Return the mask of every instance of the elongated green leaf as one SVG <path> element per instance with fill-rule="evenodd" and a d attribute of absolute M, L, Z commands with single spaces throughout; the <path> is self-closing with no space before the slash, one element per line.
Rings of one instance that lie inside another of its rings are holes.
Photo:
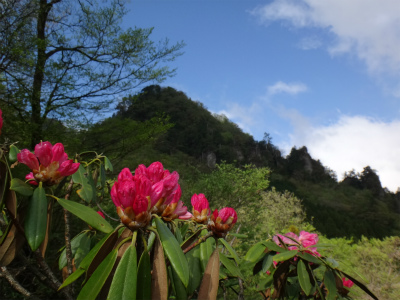
<path fill-rule="evenodd" d="M 88 175 L 88 182 L 92 189 L 92 196 L 91 200 L 93 201 L 97 201 L 97 194 L 96 187 L 95 183 L 93 179 L 93 172 L 89 172 Z"/>
<path fill-rule="evenodd" d="M 11 163 L 15 163 L 13 162 L 17 161 L 17 155 L 20 151 L 15 145 L 11 145 L 10 147 L 9 156 L 9 160 Z"/>
<path fill-rule="evenodd" d="M 208 261 L 213 252 L 213 240 L 212 238 L 208 238 L 206 241 L 200 244 L 200 256 L 201 266 L 204 273 L 208 263 Z M 208 232 L 206 229 L 201 232 L 201 236 L 203 236 L 207 234 Z"/>
<path fill-rule="evenodd" d="M 264 257 L 262 265 L 262 272 L 265 273 L 267 272 L 272 265 L 273 263 L 273 255 L 270 253 L 269 253 Z"/>
<path fill-rule="evenodd" d="M 135 300 L 137 292 L 136 288 L 137 280 L 137 259 L 136 248 L 133 242 L 125 252 L 120 261 L 116 270 L 112 281 L 107 299 L 114 300 L 122 300 L 120 299 L 129 300 Z"/>
<path fill-rule="evenodd" d="M 20 194 L 24 196 L 30 196 L 33 194 L 33 190 L 32 186 L 17 178 L 13 178 L 11 181 L 10 189 L 15 191 Z"/>
<path fill-rule="evenodd" d="M 70 284 L 78 279 L 79 277 L 85 273 L 85 270 L 80 268 L 73 273 L 69 276 L 67 278 L 59 288 L 58 290 L 59 290 Z"/>
<path fill-rule="evenodd" d="M 309 253 L 305 252 L 303 253 L 299 252 L 298 255 L 299 257 L 303 258 L 303 259 L 313 263 L 318 264 L 320 265 L 322 262 L 321 260 L 314 256 Z"/>
<path fill-rule="evenodd" d="M 282 253 L 276 254 L 273 258 L 274 261 L 278 262 L 287 260 L 295 256 L 299 252 L 296 250 L 291 250 Z"/>
<path fill-rule="evenodd" d="M 181 231 L 177 228 L 174 233 L 174 235 L 176 239 L 179 244 L 183 243 L 182 234 L 181 236 Z"/>
<path fill-rule="evenodd" d="M 299 282 L 302 289 L 307 296 L 310 294 L 312 286 L 311 284 L 309 275 L 307 271 L 306 266 L 303 261 L 303 260 L 300 259 L 297 264 L 297 273 Z"/>
<path fill-rule="evenodd" d="M 158 218 L 155 219 L 157 230 L 161 240 L 164 251 L 170 262 L 172 266 L 178 275 L 185 287 L 187 287 L 189 280 L 189 271 L 188 264 L 186 258 L 177 241 L 174 236 L 165 224 Z"/>
<path fill-rule="evenodd" d="M 81 232 L 71 240 L 71 248 L 72 256 L 74 257 L 76 252 L 79 247 L 81 243 L 81 240 L 89 237 L 85 234 L 88 232 Z M 59 260 L 59 271 L 67 265 L 66 251 L 65 247 L 61 254 Z"/>
<path fill-rule="evenodd" d="M 80 267 L 86 270 L 90 265 L 92 261 L 95 257 L 102 246 L 108 241 L 113 245 L 117 239 L 118 235 L 118 231 L 113 231 L 108 234 L 99 241 L 90 251 L 84 258 L 81 262 Z"/>
<path fill-rule="evenodd" d="M 93 192 L 94 194 L 93 188 L 89 181 L 87 174 L 87 170 L 84 168 L 82 164 L 79 167 L 78 171 L 72 175 L 72 180 L 73 178 L 74 183 L 78 183 L 80 184 L 82 188 L 77 191 L 78 195 L 89 204 L 92 201 L 93 197 Z"/>
<path fill-rule="evenodd" d="M 117 258 L 118 249 L 113 249 L 98 267 L 94 272 L 90 278 L 83 287 L 78 295 L 77 300 L 94 300 L 97 296 L 103 286 L 113 267 Z"/>
<path fill-rule="evenodd" d="M 97 230 L 107 233 L 111 232 L 113 230 L 112 226 L 95 211 L 88 207 L 78 203 L 65 199 L 57 198 L 58 203 L 73 214 L 75 215 Z"/>
<path fill-rule="evenodd" d="M 201 268 L 200 263 L 200 249 L 199 247 L 195 247 L 195 248 L 187 253 L 186 254 L 187 262 L 188 260 L 188 265 L 190 270 L 189 279 L 189 283 L 187 289 L 187 293 L 190 297 L 199 286 L 201 282 L 202 276 Z"/>
<path fill-rule="evenodd" d="M 329 300 L 333 300 L 336 299 L 337 289 L 336 284 L 335 277 L 331 269 L 327 268 L 324 274 L 324 284 L 328 291 L 327 298 L 325 299 Z"/>
<path fill-rule="evenodd" d="M 236 252 L 232 247 L 225 239 L 221 238 L 218 240 L 222 243 L 232 256 L 238 265 L 239 263 L 240 265 L 240 260 Z"/>
<path fill-rule="evenodd" d="M 172 268 L 170 268 L 171 270 L 172 277 L 175 294 L 177 300 L 187 300 L 187 295 L 186 288 L 183 284 L 175 270 Z"/>
<path fill-rule="evenodd" d="M 246 254 L 244 259 L 247 261 L 254 263 L 261 259 L 263 256 L 265 249 L 266 251 L 266 246 L 262 243 L 264 242 L 258 242 L 258 243 L 254 245 L 250 248 Z"/>
<path fill-rule="evenodd" d="M 187 231 L 189 227 L 189 223 L 187 222 L 185 222 L 183 226 L 180 228 L 181 234 L 182 238 L 183 237 L 185 236 Z"/>
<path fill-rule="evenodd" d="M 25 222 L 25 234 L 28 242 L 32 250 L 35 251 L 40 245 L 44 239 L 46 234 L 47 220 L 47 205 L 48 207 L 47 198 L 45 192 L 41 184 L 34 191 L 30 201 Z"/>
<path fill-rule="evenodd" d="M 100 182 L 99 180 L 97 184 L 98 188 L 100 186 L 104 188 L 105 186 L 106 177 L 105 168 L 103 164 L 101 164 L 100 169 Z"/>
<path fill-rule="evenodd" d="M 84 238 L 82 238 L 74 256 L 74 260 L 76 268 L 79 268 L 82 261 L 90 251 L 91 239 L 89 235 L 85 235 Z"/>
<path fill-rule="evenodd" d="M 146 248 L 143 252 L 139 262 L 138 268 L 137 279 L 137 300 L 146 300 L 151 299 L 151 270 L 150 257 Z"/>
<path fill-rule="evenodd" d="M 238 266 L 236 266 L 234 262 L 224 255 L 225 254 L 220 253 L 219 256 L 221 263 L 225 266 L 232 276 L 239 277 L 243 279 L 244 279 L 243 275 L 242 275 Z"/>
<path fill-rule="evenodd" d="M 273 282 L 273 274 L 269 275 L 265 278 L 262 278 L 257 285 L 256 290 L 259 291 L 264 291 L 272 286 Z"/>
<path fill-rule="evenodd" d="M 113 172 L 113 166 L 110 160 L 106 157 L 104 157 L 104 161 L 105 169 L 110 171 Z"/>
<path fill-rule="evenodd" d="M 262 243 L 267 247 L 269 251 L 273 251 L 281 253 L 285 251 L 288 251 L 283 248 L 278 246 L 275 242 L 269 241 L 263 241 Z"/>

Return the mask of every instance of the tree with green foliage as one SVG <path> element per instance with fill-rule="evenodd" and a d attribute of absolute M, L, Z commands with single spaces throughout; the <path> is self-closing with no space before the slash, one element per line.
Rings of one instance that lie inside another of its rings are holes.
<path fill-rule="evenodd" d="M 155 43 L 150 39 L 152 29 L 133 28 L 122 29 L 121 24 L 123 18 L 127 13 L 126 3 L 122 0 L 99 1 L 49 0 L 30 1 L 25 0 L 2 1 L 0 8 L 0 83 L 6 88 L 0 98 L 2 105 L 13 109 L 15 117 L 25 124 L 25 128 L 30 132 L 32 146 L 43 138 L 43 126 L 48 119 L 73 120 L 90 118 L 88 113 L 99 112 L 106 108 L 123 93 L 131 90 L 149 81 L 161 81 L 167 77 L 173 75 L 175 70 L 169 68 L 164 63 L 175 60 L 183 46 L 182 42 L 170 46 L 168 40 Z"/>

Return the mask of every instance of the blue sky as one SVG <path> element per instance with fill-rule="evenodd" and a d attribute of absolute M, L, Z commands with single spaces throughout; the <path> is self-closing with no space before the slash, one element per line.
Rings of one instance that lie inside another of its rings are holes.
<path fill-rule="evenodd" d="M 169 39 L 171 43 L 185 41 L 184 54 L 169 66 L 178 68 L 176 76 L 163 82 L 162 86 L 171 86 L 186 93 L 192 99 L 202 102 L 213 113 L 223 114 L 260 141 L 266 131 L 271 134 L 274 143 L 287 155 L 293 146 L 306 146 L 313 157 L 337 172 L 339 179 L 345 171 L 353 169 L 360 172 L 368 165 L 377 170 L 383 185 L 395 192 L 400 185 L 400 4 L 397 0 L 272 0 L 268 1 L 250 0 L 132 0 L 129 4 L 130 11 L 124 22 L 124 26 L 154 27 L 153 40 Z"/>

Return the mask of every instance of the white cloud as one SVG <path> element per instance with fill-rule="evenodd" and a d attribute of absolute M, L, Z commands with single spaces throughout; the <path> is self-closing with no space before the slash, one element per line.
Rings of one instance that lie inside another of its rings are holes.
<path fill-rule="evenodd" d="M 295 95 L 299 93 L 307 91 L 307 86 L 301 83 L 286 83 L 281 81 L 277 81 L 274 85 L 269 86 L 267 90 L 269 95 L 272 95 L 280 93 L 286 93 L 291 95 Z"/>
<path fill-rule="evenodd" d="M 294 133 L 291 137 L 291 145 L 295 145 L 298 147 L 305 145 L 314 159 L 320 159 L 324 165 L 336 171 L 340 180 L 345 172 L 354 169 L 360 173 L 367 164 L 377 171 L 383 186 L 395 192 L 400 185 L 400 140 L 399 136 L 400 128 L 400 120 L 395 120 L 391 122 L 384 122 L 363 116 L 348 116 L 342 115 L 337 122 L 327 126 L 312 126 L 303 120 L 305 118 L 297 113 L 289 113 L 285 116 L 290 119 L 295 129 Z"/>
<path fill-rule="evenodd" d="M 372 75 L 383 74 L 400 75 L 400 4 L 398 0 L 324 0 L 275 0 L 268 4 L 257 8 L 250 12 L 259 18 L 261 22 L 283 21 L 297 28 L 310 27 L 326 29 L 335 37 L 327 47 L 328 51 L 333 55 L 348 53 L 354 54 L 365 63 Z"/>
<path fill-rule="evenodd" d="M 320 48 L 323 44 L 321 40 L 318 37 L 314 36 L 307 36 L 309 37 L 302 38 L 298 44 L 297 45 L 300 49 L 305 50 L 311 50 Z"/>

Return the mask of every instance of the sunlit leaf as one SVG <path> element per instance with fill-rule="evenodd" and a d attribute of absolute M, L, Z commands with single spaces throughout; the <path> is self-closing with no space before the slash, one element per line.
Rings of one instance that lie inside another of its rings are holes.
<path fill-rule="evenodd" d="M 264 242 L 260 242 L 258 243 L 257 243 L 250 248 L 246 254 L 244 260 L 255 263 L 256 262 L 260 260 L 263 256 L 266 249 L 266 246 L 262 243 Z"/>
<path fill-rule="evenodd" d="M 104 161 L 105 169 L 109 171 L 113 172 L 113 167 L 110 160 L 106 157 L 104 157 Z"/>
<path fill-rule="evenodd" d="M 299 252 L 298 255 L 299 257 L 303 258 L 303 259 L 313 263 L 318 264 L 320 265 L 322 262 L 321 260 L 314 256 L 309 253 L 305 252 L 303 253 Z"/>
<path fill-rule="evenodd" d="M 199 286 L 201 282 L 202 276 L 201 268 L 200 263 L 200 247 L 195 247 L 195 248 L 187 253 L 186 252 L 186 257 L 187 259 L 190 272 L 189 275 L 189 283 L 187 289 L 187 291 L 188 295 L 192 295 L 194 292 Z"/>
<path fill-rule="evenodd" d="M 269 241 L 263 241 L 262 243 L 267 247 L 269 251 L 273 251 L 281 253 L 285 251 L 287 251 L 283 248 L 278 246 L 275 242 Z"/>
<path fill-rule="evenodd" d="M 224 255 L 225 254 L 220 253 L 219 255 L 221 263 L 225 266 L 232 276 L 239 277 L 243 279 L 244 279 L 244 277 L 241 273 L 238 266 L 236 266 L 234 262 Z"/>
<path fill-rule="evenodd" d="M 110 288 L 107 299 L 124 300 L 136 300 L 137 268 L 137 259 L 136 248 L 133 242 L 131 244 L 125 252 L 122 257 L 115 272 Z"/>
<path fill-rule="evenodd" d="M 78 183 L 81 185 L 81 189 L 77 190 L 78 195 L 89 204 L 92 201 L 94 193 L 93 187 L 92 186 L 89 182 L 88 176 L 88 172 L 87 171 L 82 164 L 79 167 L 78 171 L 72 175 L 72 180 L 73 178 L 74 183 Z"/>
<path fill-rule="evenodd" d="M 236 252 L 232 247 L 225 239 L 221 238 L 218 240 L 222 243 L 232 256 L 238 265 L 239 263 L 240 265 L 240 260 Z"/>
<path fill-rule="evenodd" d="M 20 151 L 15 145 L 11 145 L 10 147 L 9 156 L 9 160 L 11 163 L 15 163 L 13 162 L 17 161 L 17 155 Z"/>
<path fill-rule="evenodd" d="M 172 266 L 178 275 L 185 287 L 187 287 L 189 279 L 189 270 L 186 258 L 179 244 L 172 233 L 164 223 L 158 218 L 155 219 L 157 230 L 159 234 L 162 245 L 166 255 L 168 258 Z"/>
<path fill-rule="evenodd" d="M 111 232 L 113 229 L 111 225 L 94 210 L 84 205 L 65 199 L 57 198 L 58 203 L 70 212 L 78 217 L 94 228 L 100 231 L 107 233 Z"/>
<path fill-rule="evenodd" d="M 213 240 L 212 238 L 208 238 L 206 241 L 200 244 L 200 258 L 201 266 L 204 273 L 207 266 L 208 262 L 208 261 L 213 252 Z M 206 229 L 202 231 L 201 236 L 203 236 L 207 234 L 208 232 Z"/>
<path fill-rule="evenodd" d="M 277 262 L 284 261 L 285 261 L 295 256 L 299 252 L 296 250 L 291 250 L 289 251 L 283 252 L 275 255 L 273 258 L 273 260 Z"/>

